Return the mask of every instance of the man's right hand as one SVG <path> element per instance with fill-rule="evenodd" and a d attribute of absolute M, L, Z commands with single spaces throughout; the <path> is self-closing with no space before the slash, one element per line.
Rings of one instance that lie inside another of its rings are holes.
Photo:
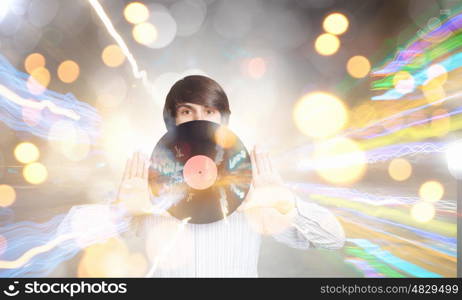
<path fill-rule="evenodd" d="M 127 160 L 122 180 L 119 189 L 116 202 L 124 207 L 130 215 L 135 216 L 150 214 L 152 213 L 154 207 L 151 201 L 151 193 L 148 182 L 148 172 L 150 164 L 149 158 L 145 155 L 139 152 L 135 152 L 132 157 Z"/>

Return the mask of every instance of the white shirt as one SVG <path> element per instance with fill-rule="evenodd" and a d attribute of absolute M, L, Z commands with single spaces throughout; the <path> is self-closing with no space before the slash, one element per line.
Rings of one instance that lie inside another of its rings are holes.
<path fill-rule="evenodd" d="M 155 277 L 258 277 L 257 267 L 261 240 L 261 234 L 256 231 L 246 213 L 235 211 L 225 219 L 209 224 L 183 224 L 175 218 L 168 216 L 153 215 L 134 218 L 128 234 L 142 239 L 146 244 L 147 255 L 152 262 L 150 276 Z M 294 248 L 305 249 L 312 247 L 317 247 L 335 250 L 343 247 L 345 240 L 344 230 L 336 218 L 329 210 L 314 203 L 304 201 L 297 197 L 294 216 L 290 225 L 283 230 L 272 235 L 277 241 Z"/>

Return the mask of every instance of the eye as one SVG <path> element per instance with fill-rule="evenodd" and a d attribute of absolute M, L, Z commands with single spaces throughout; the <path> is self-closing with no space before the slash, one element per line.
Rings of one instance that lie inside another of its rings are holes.
<path fill-rule="evenodd" d="M 208 115 L 214 114 L 216 111 L 213 109 L 207 109 L 206 112 Z"/>
<path fill-rule="evenodd" d="M 180 112 L 181 115 L 189 115 L 191 111 L 188 109 L 182 109 Z"/>

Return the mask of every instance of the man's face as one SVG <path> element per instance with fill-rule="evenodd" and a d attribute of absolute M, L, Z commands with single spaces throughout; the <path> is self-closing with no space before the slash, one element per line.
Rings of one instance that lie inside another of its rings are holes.
<path fill-rule="evenodd" d="M 197 104 L 186 102 L 187 103 L 182 103 L 177 106 L 176 111 L 176 116 L 175 120 L 177 125 L 187 122 L 195 120 L 205 120 L 221 124 L 221 113 L 217 109 Z"/>

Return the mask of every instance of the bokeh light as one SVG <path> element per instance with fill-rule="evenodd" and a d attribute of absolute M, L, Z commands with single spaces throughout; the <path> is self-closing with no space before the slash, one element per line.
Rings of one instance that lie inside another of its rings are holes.
<path fill-rule="evenodd" d="M 110 67 L 117 67 L 121 65 L 125 60 L 125 56 L 119 46 L 115 44 L 113 44 L 106 47 L 105 47 L 102 53 L 102 59 L 105 64 Z"/>
<path fill-rule="evenodd" d="M 421 86 L 421 89 L 426 100 L 430 103 L 440 100 L 446 97 L 446 93 L 444 88 L 443 87 L 440 83 L 439 77 L 429 81 L 425 84 Z"/>
<path fill-rule="evenodd" d="M 412 206 L 411 211 L 411 215 L 413 219 L 419 222 L 424 223 L 425 223 L 433 219 L 435 215 L 435 209 L 432 203 L 421 201 L 418 202 Z"/>
<path fill-rule="evenodd" d="M 351 123 L 352 127 L 357 127 L 362 126 L 368 122 L 377 118 L 378 113 L 376 107 L 372 104 L 368 102 L 365 102 L 355 107 L 352 111 L 350 115 L 351 117 Z"/>
<path fill-rule="evenodd" d="M 364 78 L 369 72 L 371 68 L 370 62 L 369 61 L 366 57 L 362 56 L 353 56 L 348 60 L 347 65 L 347 70 L 350 75 L 355 78 Z"/>
<path fill-rule="evenodd" d="M 342 34 L 347 31 L 349 24 L 349 22 L 346 16 L 340 13 L 332 13 L 325 18 L 323 22 L 323 27 L 325 31 L 331 34 L 338 35 Z"/>
<path fill-rule="evenodd" d="M 302 97 L 296 104 L 293 111 L 293 115 L 294 121 L 300 131 L 306 135 L 315 138 L 324 138 L 332 136 L 342 130 L 347 123 L 348 119 L 348 113 L 342 101 L 333 95 L 323 92 L 313 92 Z"/>
<path fill-rule="evenodd" d="M 163 107 L 165 101 L 165 97 L 166 97 L 170 89 L 176 81 L 177 81 L 182 78 L 182 74 L 173 72 L 169 72 L 161 74 L 159 76 L 154 79 L 152 92 L 154 96 L 154 100 L 159 107 Z"/>
<path fill-rule="evenodd" d="M 173 18 L 174 18 L 178 28 L 177 31 L 177 36 L 190 36 L 194 34 L 200 30 L 203 23 L 206 17 L 207 11 L 207 4 L 202 0 L 191 1 L 189 0 L 182 0 L 178 1 L 175 1 L 169 8 Z"/>
<path fill-rule="evenodd" d="M 11 205 L 15 202 L 16 198 L 16 194 L 15 190 L 12 186 L 4 184 L 0 184 L 0 207 L 7 207 Z"/>
<path fill-rule="evenodd" d="M 48 135 L 50 140 L 49 142 L 53 149 L 56 149 L 68 159 L 72 161 L 80 161 L 86 158 L 90 150 L 90 139 L 88 135 L 85 131 L 75 127 L 72 123 L 65 121 L 58 121 L 53 124 L 50 128 Z"/>
<path fill-rule="evenodd" d="M 43 33 L 40 29 L 28 22 L 22 22 L 22 23 L 15 35 L 13 37 L 13 43 L 16 49 L 20 49 L 24 53 L 29 53 L 35 49 L 42 38 Z"/>
<path fill-rule="evenodd" d="M 15 158 L 20 162 L 25 164 L 33 162 L 39 159 L 40 153 L 39 149 L 33 144 L 28 142 L 24 142 L 17 145 L 14 151 Z"/>
<path fill-rule="evenodd" d="M 249 76 L 255 79 L 258 79 L 262 77 L 265 73 L 267 68 L 266 63 L 264 59 L 260 57 L 255 57 L 257 58 L 253 58 L 248 61 L 248 66 L 247 68 Z"/>
<path fill-rule="evenodd" d="M 143 277 L 148 271 L 148 267 L 149 267 L 147 259 L 142 253 L 132 253 L 128 258 L 129 269 L 126 277 Z"/>
<path fill-rule="evenodd" d="M 71 83 L 73 82 L 79 77 L 80 71 L 79 65 L 75 62 L 71 60 L 66 60 L 60 64 L 57 71 L 59 79 L 64 82 L 67 83 Z"/>
<path fill-rule="evenodd" d="M 393 83 L 395 88 L 399 93 L 406 94 L 412 92 L 415 88 L 415 81 L 413 77 L 409 72 L 405 71 L 399 71 L 394 75 L 393 79 Z"/>
<path fill-rule="evenodd" d="M 38 95 L 43 93 L 48 86 L 50 82 L 51 78 L 50 72 L 44 67 L 38 67 L 33 70 L 30 75 L 27 82 L 27 87 L 29 91 L 30 92 L 35 95 Z"/>
<path fill-rule="evenodd" d="M 397 181 L 402 181 L 406 180 L 411 176 L 412 172 L 412 166 L 406 159 L 400 158 L 396 158 L 391 161 L 388 168 L 388 172 L 391 178 Z"/>
<path fill-rule="evenodd" d="M 42 164 L 38 162 L 34 162 L 25 166 L 23 169 L 23 176 L 26 181 L 32 184 L 40 184 L 42 183 L 46 180 L 48 176 L 48 172 L 46 167 Z"/>
<path fill-rule="evenodd" d="M 61 142 L 61 151 L 69 160 L 74 161 L 81 161 L 85 159 L 88 155 L 91 149 L 90 144 L 90 139 L 88 135 L 85 131 L 81 130 L 76 131 L 72 132 L 72 136 L 68 137 L 68 138 Z"/>
<path fill-rule="evenodd" d="M 77 273 L 78 277 L 127 277 L 130 272 L 130 261 L 128 260 L 129 252 L 127 245 L 120 239 L 116 238 L 110 238 L 104 242 L 92 245 L 86 248 L 82 257 L 79 263 Z M 144 274 L 138 274 L 139 277 Z"/>
<path fill-rule="evenodd" d="M 93 204 L 77 211 L 71 215 L 70 226 L 73 235 L 75 235 L 75 241 L 79 247 L 84 248 L 92 244 L 96 240 L 104 240 L 117 234 L 117 227 L 109 206 L 103 205 Z"/>
<path fill-rule="evenodd" d="M 428 202 L 435 202 L 440 201 L 444 194 L 444 188 L 442 184 L 436 181 L 427 181 L 420 186 L 419 191 L 419 195 L 422 200 Z"/>
<path fill-rule="evenodd" d="M 60 6 L 60 1 L 56 0 L 31 0 L 28 6 L 27 14 L 29 22 L 37 28 L 41 28 L 46 26 L 51 23 L 56 16 Z M 15 2 L 16 0 L 12 1 Z"/>
<path fill-rule="evenodd" d="M 146 21 L 149 17 L 149 11 L 147 7 L 142 3 L 138 2 L 132 2 L 127 5 L 124 10 L 124 16 L 127 21 L 133 24 L 138 24 Z"/>
<path fill-rule="evenodd" d="M 44 56 L 38 53 L 32 53 L 26 57 L 24 64 L 25 69 L 30 75 L 36 69 L 45 67 L 46 61 Z"/>
<path fill-rule="evenodd" d="M 155 42 L 158 36 L 158 32 L 156 28 L 153 24 L 145 22 L 146 23 L 141 23 L 134 26 L 132 33 L 134 40 L 143 45 L 149 45 Z"/>
<path fill-rule="evenodd" d="M 221 126 L 216 130 L 215 134 L 214 139 L 215 137 L 215 142 L 223 148 L 228 149 L 226 148 L 230 148 L 234 146 L 236 142 L 236 137 L 228 128 L 224 126 Z"/>
<path fill-rule="evenodd" d="M 315 49 L 318 53 L 322 55 L 327 56 L 335 54 L 338 50 L 340 46 L 340 41 L 337 36 L 331 34 L 325 33 L 323 34 L 322 34 L 316 39 L 315 44 Z"/>
<path fill-rule="evenodd" d="M 142 43 L 147 47 L 155 49 L 163 48 L 167 46 L 175 39 L 177 32 L 177 25 L 175 20 L 170 13 L 170 10 L 164 6 L 156 3 L 148 5 L 151 12 L 149 19 L 145 23 L 141 23 L 136 26 L 143 24 L 151 24 L 147 28 L 143 30 L 149 33 L 145 35 L 152 37 L 147 39 L 148 41 L 152 40 L 152 42 Z M 152 28 L 156 29 L 155 30 L 155 37 L 153 32 Z"/>
<path fill-rule="evenodd" d="M 347 185 L 358 181 L 364 174 L 366 170 L 366 156 L 365 154 L 357 143 L 351 139 L 340 137 L 318 143 L 315 147 L 315 151 L 313 157 L 314 164 L 317 172 L 323 179 L 331 183 L 343 185 Z"/>
<path fill-rule="evenodd" d="M 213 15 L 212 23 L 215 31 L 225 38 L 232 39 L 242 38 L 245 34 L 249 32 L 252 26 L 252 9 L 244 4 L 249 1 L 236 0 L 238 1 L 219 1 L 215 7 L 215 12 Z"/>
<path fill-rule="evenodd" d="M 451 143 L 447 148 L 445 152 L 447 164 L 448 168 L 450 172 L 455 178 L 462 179 L 462 140 L 458 140 L 456 141 Z"/>
<path fill-rule="evenodd" d="M 121 102 L 122 99 L 121 98 L 116 96 L 111 93 L 100 93 L 97 97 L 97 99 L 98 107 L 107 108 L 114 108 L 118 106 Z"/>
<path fill-rule="evenodd" d="M 97 83 L 95 82 L 94 86 L 98 89 L 97 104 L 97 108 L 104 108 L 108 109 L 117 107 L 126 100 L 128 90 L 129 88 L 125 79 L 121 75 L 113 74 L 109 79 L 102 83 Z M 97 79 L 100 73 L 95 73 Z M 100 75 L 105 76 L 105 72 Z"/>
<path fill-rule="evenodd" d="M 440 64 L 432 64 L 426 71 L 427 79 L 428 77 L 427 81 L 436 81 L 438 85 L 442 85 L 447 81 L 448 75 L 448 74 L 445 67 Z"/>

